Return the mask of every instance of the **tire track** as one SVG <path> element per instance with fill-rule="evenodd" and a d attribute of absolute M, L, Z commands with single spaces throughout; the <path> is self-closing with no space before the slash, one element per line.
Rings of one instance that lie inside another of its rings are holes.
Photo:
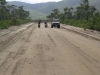
<path fill-rule="evenodd" d="M 7 47 L 15 42 L 17 41 L 15 40 L 18 40 L 21 35 L 22 34 L 23 34 L 25 30 L 23 30 L 19 32 L 14 34 L 15 35 L 13 35 L 9 37 L 8 38 L 7 40 L 3 41 L 0 42 L 0 52 L 1 52 L 7 48 Z M 31 25 L 26 28 L 28 29 L 32 26 Z"/>
<path fill-rule="evenodd" d="M 19 36 L 24 32 L 22 31 L 18 33 L 17 33 L 14 35 L 10 37 L 8 37 L 10 38 L 0 43 L 1 44 L 0 51 L 1 52 L 6 49 L 9 45 L 13 44 L 14 41 L 15 43 L 18 38 L 19 40 Z"/>
<path fill-rule="evenodd" d="M 15 40 L 18 41 L 18 40 L 23 40 L 21 43 L 25 43 L 25 44 L 23 44 L 18 48 L 18 50 L 16 50 L 16 52 L 10 52 L 6 59 L 5 59 L 3 63 L 0 65 L 0 72 L 1 74 L 0 75 L 5 75 L 6 72 L 7 72 L 8 69 L 10 69 L 10 67 L 12 65 L 13 61 L 17 58 L 17 60 L 20 60 L 17 57 L 19 57 L 21 55 L 23 55 L 26 52 L 28 45 L 27 45 L 29 42 L 28 42 L 30 38 L 30 36 L 32 35 L 32 33 L 35 30 L 35 27 L 32 27 L 32 28 L 30 27 L 29 29 L 24 31 L 20 34 L 20 36 L 18 35 L 17 37 L 15 37 L 16 39 L 14 39 Z M 26 40 L 24 41 L 23 38 L 22 39 L 19 38 L 24 37 L 24 36 L 21 35 L 26 33 L 27 31 L 30 31 L 28 35 L 25 35 L 26 37 L 25 37 Z M 30 31 L 30 28 L 31 28 L 31 31 Z M 19 37 L 18 36 L 19 36 Z M 12 41 L 13 42 L 13 41 Z M 11 45 L 11 44 L 10 45 Z"/>
<path fill-rule="evenodd" d="M 97 73 L 93 71 L 94 70 L 89 67 L 91 66 L 87 66 L 87 63 L 92 64 L 90 65 L 94 65 L 94 63 L 97 65 L 99 65 L 99 62 L 95 59 L 94 59 L 90 56 L 88 56 L 90 55 L 84 52 L 78 47 L 69 41 L 68 40 L 68 39 L 61 35 L 60 35 L 56 32 L 54 31 L 52 32 L 55 32 L 55 33 L 60 40 L 62 40 L 62 43 L 64 43 L 72 50 L 70 51 L 74 51 L 72 52 L 77 54 L 74 54 L 78 56 L 76 57 L 80 57 L 82 58 L 78 60 L 80 61 L 81 59 L 81 62 L 93 75 Z M 100 67 L 93 66 L 97 69 L 98 72 L 99 70 L 98 69 L 100 68 Z M 88 62 L 86 63 L 85 64 L 83 60 L 87 61 Z M 65 43 L 65 41 L 66 41 L 66 42 Z"/>
<path fill-rule="evenodd" d="M 20 59 L 16 64 L 16 65 L 13 70 L 11 74 L 12 75 L 21 75 L 22 71 L 22 70 L 24 67 L 25 63 L 27 59 L 28 58 L 23 58 L 25 59 Z"/>
<path fill-rule="evenodd" d="M 28 33 L 28 37 L 27 35 L 24 42 L 26 44 L 22 44 L 22 45 L 19 49 L 14 58 L 15 58 L 20 55 L 23 55 L 26 51 L 27 49 L 28 51 L 28 45 L 27 45 L 29 42 L 29 40 L 32 34 L 35 29 L 35 27 L 32 27 L 31 31 Z M 22 38 L 22 40 L 23 40 L 23 39 Z"/>
<path fill-rule="evenodd" d="M 11 65 L 11 64 L 14 59 L 13 57 L 17 54 L 16 53 L 10 52 L 6 59 L 5 60 L 0 66 L 0 75 L 5 75 L 5 73 Z"/>
<path fill-rule="evenodd" d="M 64 73 L 67 72 L 64 69 L 63 72 L 60 69 L 61 67 L 59 66 L 59 63 L 56 61 L 57 59 L 55 55 L 56 53 L 57 57 L 59 57 L 61 59 L 62 58 L 62 55 L 59 52 L 57 48 L 57 43 L 55 43 L 54 37 L 51 37 L 51 36 L 54 36 L 55 34 L 54 35 L 52 34 L 51 30 L 49 32 L 48 31 L 44 30 L 44 32 L 45 34 L 44 34 L 44 40 L 45 40 L 44 43 L 46 43 L 46 45 L 48 45 L 49 48 L 49 51 L 45 51 L 45 45 L 44 45 L 44 58 L 46 59 L 44 60 L 46 64 L 46 68 L 48 69 L 44 71 L 49 71 L 52 75 L 59 75 L 62 74 L 64 72 Z M 53 53 L 50 56 L 47 55 L 47 53 Z M 46 75 L 48 74 L 48 72 L 45 72 Z M 49 66 L 49 65 L 53 65 L 53 66 Z M 51 33 L 52 35 L 50 35 Z M 51 68 L 53 69 L 51 70 Z M 58 72 L 60 72 L 60 74 Z M 60 60 L 58 59 L 58 60 Z M 50 72 L 50 71 L 52 71 Z M 43 34 L 43 33 L 42 33 Z M 48 41 L 48 42 L 47 42 Z M 47 55 L 47 56 L 46 55 Z M 50 70 L 50 71 L 49 71 Z M 51 73 L 52 72 L 52 73 Z"/>

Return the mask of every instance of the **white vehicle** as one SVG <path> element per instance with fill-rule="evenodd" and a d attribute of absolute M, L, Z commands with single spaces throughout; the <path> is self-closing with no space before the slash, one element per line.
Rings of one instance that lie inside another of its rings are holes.
<path fill-rule="evenodd" d="M 53 19 L 51 23 L 51 28 L 55 27 L 60 28 L 60 23 L 59 19 Z"/>

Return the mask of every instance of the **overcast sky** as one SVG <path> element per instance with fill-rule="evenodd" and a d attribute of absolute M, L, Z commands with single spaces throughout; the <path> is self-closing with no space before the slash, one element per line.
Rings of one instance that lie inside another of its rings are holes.
<path fill-rule="evenodd" d="M 53 1 L 57 2 L 62 0 L 5 0 L 8 1 L 19 1 L 29 3 L 33 4 L 35 3 L 48 2 Z"/>

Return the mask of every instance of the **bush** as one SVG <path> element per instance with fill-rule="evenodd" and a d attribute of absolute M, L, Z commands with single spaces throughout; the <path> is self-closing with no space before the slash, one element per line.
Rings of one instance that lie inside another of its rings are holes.
<path fill-rule="evenodd" d="M 24 24 L 30 22 L 30 20 L 22 20 L 13 18 L 12 20 L 4 20 L 0 21 L 0 29 L 6 29 L 11 26 L 14 25 L 19 25 Z"/>
<path fill-rule="evenodd" d="M 76 20 L 74 19 L 70 20 L 66 19 L 65 18 L 64 23 L 68 25 L 72 25 L 78 27 L 84 28 L 84 30 L 88 29 L 100 31 L 100 18 L 99 16 L 98 20 L 95 21 L 93 18 L 90 18 L 89 21 L 85 20 Z"/>
<path fill-rule="evenodd" d="M 6 20 L 4 21 L 0 21 L 0 29 L 5 29 L 6 28 L 7 29 L 10 25 L 11 27 L 11 21 L 10 20 Z"/>

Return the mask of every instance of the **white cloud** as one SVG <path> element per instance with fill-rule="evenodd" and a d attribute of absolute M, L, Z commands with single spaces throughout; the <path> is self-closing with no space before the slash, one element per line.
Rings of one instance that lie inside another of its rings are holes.
<path fill-rule="evenodd" d="M 57 2 L 62 0 L 5 0 L 8 1 L 18 1 L 30 3 L 36 3 L 47 2 L 53 1 Z"/>

